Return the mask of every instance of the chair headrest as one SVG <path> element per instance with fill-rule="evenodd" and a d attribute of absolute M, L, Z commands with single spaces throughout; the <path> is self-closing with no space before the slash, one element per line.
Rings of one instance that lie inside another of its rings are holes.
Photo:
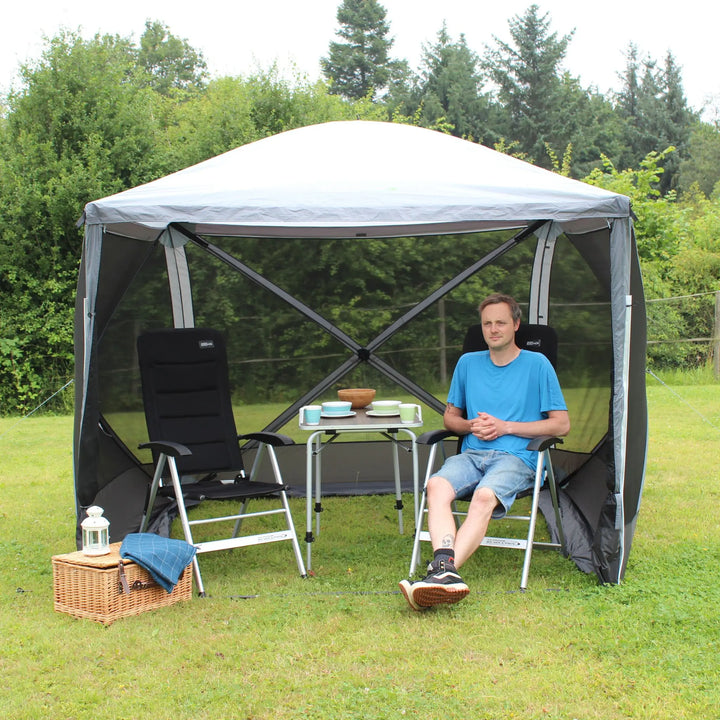
<path fill-rule="evenodd" d="M 543 353 L 556 369 L 557 363 L 557 347 L 558 343 L 556 331 L 551 326 L 532 324 L 525 324 L 521 323 L 515 336 L 515 341 L 519 348 Z M 487 345 L 483 337 L 481 324 L 476 324 L 469 327 L 464 340 L 462 353 L 487 350 Z"/>

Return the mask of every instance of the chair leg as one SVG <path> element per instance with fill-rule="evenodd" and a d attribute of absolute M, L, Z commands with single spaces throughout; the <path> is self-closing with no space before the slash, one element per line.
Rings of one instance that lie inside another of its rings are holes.
<path fill-rule="evenodd" d="M 492 546 L 520 549 L 524 549 L 524 557 L 520 584 L 520 588 L 524 592 L 527 588 L 539 508 L 539 502 L 540 492 L 543 487 L 546 473 L 557 521 L 561 549 L 565 554 L 565 539 L 559 509 L 557 488 L 550 457 L 549 449 L 538 453 L 538 464 L 536 470 L 532 496 L 530 517 L 514 517 L 510 519 L 528 521 L 527 539 L 513 538 L 512 543 L 504 542 L 500 543 L 496 542 L 486 543 Z M 423 531 L 425 519 L 427 498 L 425 489 L 423 489 L 418 514 L 410 564 L 409 577 L 413 576 L 420 561 L 421 550 L 420 545 L 422 540 L 428 539 L 429 533 Z M 435 446 L 432 446 L 429 455 L 424 488 L 426 488 L 434 460 Z M 486 538 L 493 541 L 505 541 L 509 538 Z M 539 543 L 539 545 L 557 547 L 555 543 Z M 461 513 L 454 513 L 457 521 Z"/>
<path fill-rule="evenodd" d="M 168 457 L 167 461 L 169 465 L 171 478 L 185 540 L 189 545 L 195 545 L 192 534 L 184 502 L 181 483 L 175 460 L 173 457 Z M 205 597 L 205 593 L 198 561 L 196 556 L 193 560 L 193 569 L 199 596 Z"/>
<path fill-rule="evenodd" d="M 401 487 L 399 463 L 399 455 L 397 434 L 396 433 L 392 441 L 394 478 L 395 482 L 395 488 L 396 502 L 395 507 L 398 513 L 399 534 L 404 534 L 403 515 L 403 507 Z"/>
<path fill-rule="evenodd" d="M 408 576 L 412 577 L 414 574 L 420 561 L 420 551 L 421 535 L 423 531 L 423 526 L 425 513 L 426 497 L 426 493 L 424 490 L 421 497 L 413 544 L 410 567 Z"/>
<path fill-rule="evenodd" d="M 413 576 L 420 561 L 421 547 L 420 549 L 421 538 L 423 531 L 423 525 L 425 521 L 426 495 L 426 488 L 434 466 L 437 449 L 437 444 L 432 444 L 429 451 L 425 477 L 423 485 L 423 490 L 416 518 L 416 525 L 409 573 L 409 577 Z"/>
<path fill-rule="evenodd" d="M 543 484 L 544 468 L 544 455 L 539 453 L 535 477 L 527 539 L 520 586 L 521 591 L 527 588 L 536 525 L 539 503 L 539 495 Z"/>
<path fill-rule="evenodd" d="M 301 577 L 306 578 L 307 574 L 299 544 L 286 492 L 284 490 L 280 493 L 285 514 L 287 527 L 292 535 L 291 540 L 296 559 L 296 561 Z M 276 482 L 282 486 L 282 478 L 279 465 L 275 451 L 272 446 L 267 446 L 268 452 Z"/>

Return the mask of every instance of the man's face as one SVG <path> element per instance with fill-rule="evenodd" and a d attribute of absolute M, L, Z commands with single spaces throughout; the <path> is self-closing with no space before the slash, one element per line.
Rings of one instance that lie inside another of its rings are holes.
<path fill-rule="evenodd" d="M 514 344 L 515 333 L 519 326 L 519 321 L 514 322 L 509 304 L 503 302 L 489 305 L 484 308 L 481 314 L 481 320 L 483 335 L 489 349 L 496 351 L 502 351 Z"/>

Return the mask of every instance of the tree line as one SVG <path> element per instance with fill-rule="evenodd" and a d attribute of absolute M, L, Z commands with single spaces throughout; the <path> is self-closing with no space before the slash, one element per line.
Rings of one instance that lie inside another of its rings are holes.
<path fill-rule="evenodd" d="M 443 26 L 434 41 L 426 46 L 418 69 L 391 57 L 392 42 L 384 8 L 373 0 L 344 0 L 338 9 L 338 32 L 321 63 L 323 79 L 283 78 L 274 66 L 242 76 L 209 78 L 204 56 L 159 21 L 148 21 L 139 41 L 107 33 L 84 41 L 77 32 L 63 31 L 48 40 L 39 58 L 20 67 L 20 84 L 0 101 L 0 412 L 12 413 L 30 410 L 72 376 L 73 305 L 83 231 L 77 224 L 86 203 L 179 170 L 230 149 L 288 129 L 334 120 L 363 119 L 415 123 L 482 143 L 551 169 L 631 196 L 647 288 L 650 297 L 689 295 L 718 289 L 720 274 L 720 126 L 703 120 L 686 105 L 679 68 L 670 52 L 660 65 L 630 47 L 620 93 L 606 98 L 561 68 L 572 34 L 559 36 L 536 4 L 509 21 L 511 42 L 496 41 L 481 54 L 469 48 L 464 37 L 452 38 Z M 685 309 L 663 305 L 654 327 L 662 337 L 697 337 L 710 333 L 707 307 L 698 302 Z M 358 284 L 374 288 L 378 305 L 395 303 L 393 284 L 377 262 L 360 265 Z M 651 362 L 669 365 L 705 362 L 707 356 L 677 342 L 654 349 Z M 314 258 L 331 273 L 332 257 Z"/>

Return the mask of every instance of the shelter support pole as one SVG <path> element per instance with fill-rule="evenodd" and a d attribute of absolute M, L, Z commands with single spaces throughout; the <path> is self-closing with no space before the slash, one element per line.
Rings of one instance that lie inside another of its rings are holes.
<path fill-rule="evenodd" d="M 613 366 L 612 423 L 614 438 L 614 466 L 615 476 L 613 486 L 614 519 L 610 528 L 610 517 L 601 515 L 601 523 L 607 523 L 596 532 L 616 535 L 615 547 L 604 549 L 601 563 L 603 567 L 604 581 L 619 584 L 623 575 L 625 555 L 625 526 L 624 495 L 627 466 L 629 388 L 630 384 L 630 345 L 632 325 L 633 299 L 631 292 L 631 226 L 629 222 L 616 220 L 611 225 L 610 242 L 611 298 L 613 346 Z"/>
<path fill-rule="evenodd" d="M 161 238 L 161 242 L 164 246 L 172 306 L 174 326 L 180 328 L 189 328 L 194 326 L 194 315 L 188 267 L 183 243 L 175 244 L 173 236 L 173 231 L 171 227 Z"/>
<path fill-rule="evenodd" d="M 368 351 L 372 353 L 409 322 L 484 267 L 492 263 L 539 229 L 546 221 L 535 221 L 504 243 L 443 285 L 417 304 L 374 338 L 367 346 Z"/>
<path fill-rule="evenodd" d="M 628 434 L 628 415 L 630 364 L 630 344 L 632 324 L 632 315 L 633 295 L 627 295 L 625 299 L 625 314 L 623 368 L 623 377 L 624 395 L 623 399 L 624 407 L 620 439 L 622 456 L 624 460 L 620 475 L 620 486 L 617 493 L 617 508 L 618 516 L 616 523 L 621 530 L 619 538 L 619 557 L 617 583 L 619 584 L 622 577 L 625 554 L 625 540 L 624 535 L 625 523 L 624 500 L 623 494 L 625 482 Z"/>
<path fill-rule="evenodd" d="M 358 356 L 352 356 L 314 387 L 308 391 L 300 398 L 287 408 L 264 429 L 273 433 L 281 428 L 298 412 L 300 408 L 314 400 L 323 392 L 343 377 L 362 361 Z"/>
<path fill-rule="evenodd" d="M 362 347 L 349 336 L 311 308 L 243 263 L 213 244 L 189 231 L 181 225 L 172 223 L 171 227 L 181 232 L 216 258 L 228 265 L 256 284 L 272 293 L 317 324 L 342 344 L 354 352 L 358 352 Z"/>
<path fill-rule="evenodd" d="M 173 224 L 172 228 L 181 233 L 212 255 L 250 280 L 279 298 L 318 325 L 351 351 L 353 355 L 322 381 L 304 395 L 267 426 L 265 430 L 274 431 L 282 427 L 304 405 L 316 397 L 360 363 L 364 349 L 352 338 L 311 308 L 223 250 L 178 224 Z"/>
<path fill-rule="evenodd" d="M 557 238 L 561 232 L 561 228 L 556 223 L 548 223 L 538 234 L 538 239 L 532 271 L 527 322 L 542 325 L 548 325 L 548 307 L 553 260 Z"/>
<path fill-rule="evenodd" d="M 444 412 L 444 405 L 434 396 L 404 376 L 374 354 L 378 348 L 409 322 L 433 304 L 439 301 L 450 292 L 480 270 L 493 262 L 531 235 L 536 233 L 547 221 L 536 221 L 521 231 L 494 250 L 457 275 L 414 306 L 412 309 L 399 318 L 370 342 L 367 347 L 368 356 L 367 362 L 430 407 L 440 413 Z"/>
<path fill-rule="evenodd" d="M 371 356 L 368 360 L 368 364 L 376 369 L 423 402 L 430 407 L 442 414 L 446 406 L 439 401 L 436 397 L 404 376 L 384 361 L 375 356 Z"/>
<path fill-rule="evenodd" d="M 441 298 L 438 303 L 439 337 L 440 356 L 439 375 L 441 384 L 445 385 L 447 378 L 447 351 L 445 301 L 445 298 Z"/>

